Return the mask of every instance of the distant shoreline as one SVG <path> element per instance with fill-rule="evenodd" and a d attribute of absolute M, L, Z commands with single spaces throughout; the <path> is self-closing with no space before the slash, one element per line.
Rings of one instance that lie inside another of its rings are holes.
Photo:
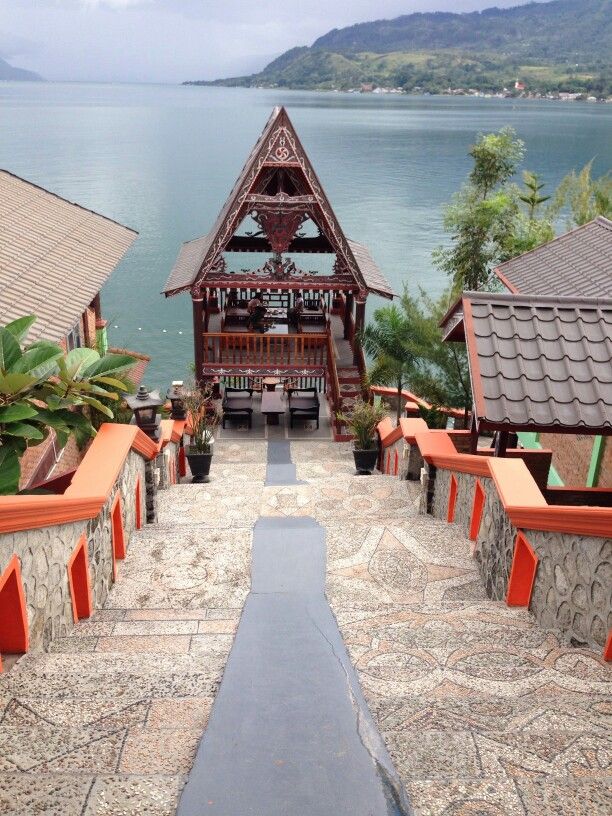
<path fill-rule="evenodd" d="M 354 89 L 304 88 L 295 88 L 272 86 L 220 84 L 215 81 L 185 81 L 179 84 L 186 87 L 198 87 L 230 89 L 312 93 L 339 94 L 350 96 L 377 97 L 447 98 L 489 99 L 519 101 L 583 102 L 590 104 L 612 104 L 612 97 L 600 97 L 590 96 L 584 93 L 572 93 L 544 94 L 532 93 L 515 95 L 509 92 L 500 92 L 496 93 L 458 89 L 440 93 L 429 92 L 419 93 L 394 89 L 386 89 L 367 91 L 362 91 Z"/>

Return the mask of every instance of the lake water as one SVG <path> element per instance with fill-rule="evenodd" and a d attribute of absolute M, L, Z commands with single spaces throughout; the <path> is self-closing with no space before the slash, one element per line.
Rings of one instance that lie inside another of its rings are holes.
<path fill-rule="evenodd" d="M 166 301 L 159 293 L 183 241 L 207 233 L 274 105 L 285 104 L 347 235 L 366 243 L 397 292 L 406 282 L 413 291 L 419 284 L 435 295 L 447 282 L 431 265 L 431 251 L 445 240 L 442 224 L 442 208 L 463 181 L 470 167 L 467 151 L 477 133 L 512 125 L 527 144 L 527 167 L 539 172 L 551 190 L 567 172 L 594 158 L 596 174 L 612 166 L 611 130 L 612 106 L 466 98 L 378 96 L 195 87 L 35 83 L 0 83 L 0 166 L 138 230 L 140 236 L 103 291 L 103 308 L 112 344 L 145 351 L 153 356 L 146 383 L 164 387 L 173 379 L 184 376 L 186 364 L 192 359 L 191 304 L 187 294 Z"/>

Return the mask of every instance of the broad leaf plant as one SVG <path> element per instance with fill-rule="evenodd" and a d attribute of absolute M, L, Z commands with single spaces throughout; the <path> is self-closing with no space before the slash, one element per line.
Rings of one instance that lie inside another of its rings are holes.
<path fill-rule="evenodd" d="M 118 400 L 120 394 L 130 390 L 129 381 L 117 376 L 133 367 L 137 360 L 127 355 L 117 354 L 101 355 L 92 348 L 79 348 L 66 352 L 57 344 L 43 339 L 24 346 L 24 341 L 37 316 L 28 315 L 0 327 L 0 496 L 18 493 L 20 477 L 20 459 L 28 448 L 39 444 L 54 430 L 59 447 L 63 447 L 72 435 L 81 448 L 96 433 L 91 421 L 91 413 L 98 412 L 112 419 L 113 411 L 102 401 Z"/>

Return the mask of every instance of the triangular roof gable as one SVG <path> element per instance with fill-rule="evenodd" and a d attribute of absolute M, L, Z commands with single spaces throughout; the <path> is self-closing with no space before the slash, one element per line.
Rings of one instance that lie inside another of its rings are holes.
<path fill-rule="evenodd" d="M 264 167 L 293 167 L 301 170 L 310 194 L 314 197 L 318 212 L 318 225 L 332 245 L 336 254 L 344 263 L 364 295 L 369 288 L 362 274 L 354 254 L 289 117 L 284 107 L 276 107 L 273 112 L 244 166 L 211 231 L 203 239 L 197 239 L 200 253 L 198 268 L 190 280 L 185 276 L 181 279 L 173 274 L 166 285 L 165 293 L 170 295 L 189 288 L 195 291 L 206 282 L 206 274 L 214 262 L 223 251 L 238 228 L 246 213 L 247 199 Z"/>

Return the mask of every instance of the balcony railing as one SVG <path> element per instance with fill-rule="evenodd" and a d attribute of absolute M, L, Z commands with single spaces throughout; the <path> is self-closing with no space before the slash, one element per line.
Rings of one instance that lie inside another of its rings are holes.
<path fill-rule="evenodd" d="M 250 367 L 255 368 L 286 367 L 299 369 L 325 367 L 327 363 L 328 337 L 326 334 L 290 334 L 286 335 L 233 333 L 203 333 L 203 367 L 216 368 L 220 366 L 227 369 Z"/>

